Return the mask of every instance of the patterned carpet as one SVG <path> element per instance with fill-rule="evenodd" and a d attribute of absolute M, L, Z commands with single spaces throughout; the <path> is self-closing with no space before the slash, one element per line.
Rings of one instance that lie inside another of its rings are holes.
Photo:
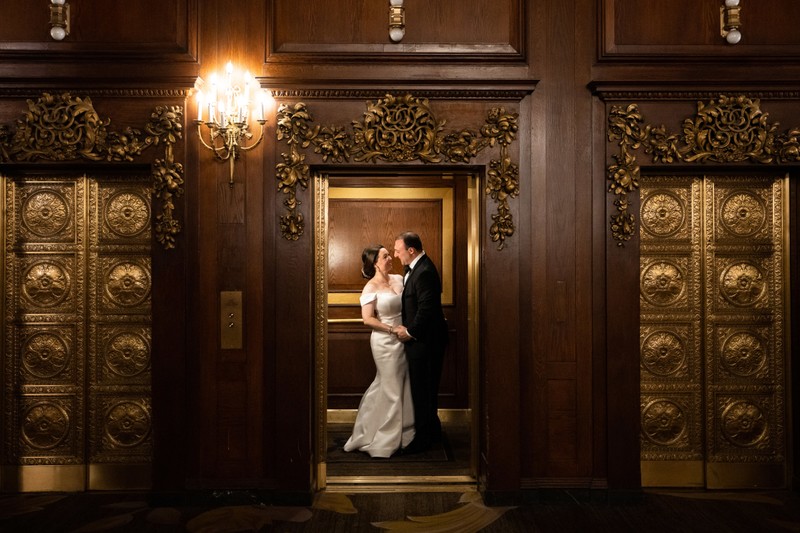
<path fill-rule="evenodd" d="M 223 494 L 218 501 L 199 506 L 158 507 L 147 502 L 147 494 L 91 493 L 29 495 L 0 494 L 0 531 L 12 533 L 165 532 L 219 533 L 249 531 L 291 533 L 415 532 L 438 533 L 569 533 L 573 532 L 654 533 L 712 533 L 800 532 L 800 495 L 794 492 L 710 491 L 646 492 L 624 501 L 609 501 L 605 492 L 554 490 L 535 493 L 534 500 L 515 507 L 486 506 L 478 493 L 389 493 L 363 494 L 319 493 L 311 507 L 288 507 L 271 505 L 252 496 L 250 503 L 231 504 L 231 494 Z M 237 495 L 239 500 L 246 500 L 247 493 Z"/>

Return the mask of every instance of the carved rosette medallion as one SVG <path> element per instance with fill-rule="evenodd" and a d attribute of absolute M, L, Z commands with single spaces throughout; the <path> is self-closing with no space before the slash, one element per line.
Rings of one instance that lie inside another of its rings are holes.
<path fill-rule="evenodd" d="M 736 376 L 747 377 L 756 375 L 766 366 L 767 356 L 763 341 L 757 336 L 747 331 L 741 331 L 732 334 L 723 341 L 721 353 L 721 362 L 725 369 Z"/>
<path fill-rule="evenodd" d="M 175 238 L 182 228 L 174 216 L 175 208 L 174 199 L 183 194 L 183 166 L 174 159 L 174 145 L 182 138 L 183 110 L 182 106 L 157 106 L 151 114 L 149 121 L 142 130 L 129 127 L 120 133 L 108 130 L 110 119 L 101 119 L 89 98 L 74 97 L 67 93 L 56 95 L 45 93 L 37 100 L 27 100 L 28 109 L 23 118 L 16 121 L 16 130 L 12 132 L 8 127 L 0 125 L 0 162 L 34 162 L 39 160 L 65 162 L 78 160 L 120 162 L 131 162 L 151 146 L 163 146 L 163 157 L 154 158 L 151 168 L 154 196 L 161 201 L 161 212 L 155 216 L 155 238 L 167 249 L 175 247 Z M 58 232 L 69 214 L 54 193 L 48 194 L 43 192 L 32 202 L 27 203 L 24 211 L 25 225 L 34 233 L 41 236 L 51 236 Z M 136 227 L 138 223 L 129 221 L 122 231 Z"/>
<path fill-rule="evenodd" d="M 49 261 L 40 261 L 30 266 L 23 274 L 22 287 L 22 294 L 27 301 L 37 307 L 44 308 L 49 308 L 57 306 L 63 302 L 70 295 L 70 277 L 68 272 L 59 264 Z"/>
<path fill-rule="evenodd" d="M 722 95 L 718 99 L 707 102 L 697 102 L 697 110 L 694 117 L 683 120 L 682 134 L 670 133 L 664 125 L 656 126 L 646 124 L 637 104 L 633 103 L 626 106 L 611 106 L 607 121 L 607 138 L 618 146 L 617 153 L 611 155 L 613 162 L 607 166 L 608 191 L 615 196 L 614 205 L 618 211 L 610 216 L 611 235 L 621 247 L 636 233 L 636 218 L 629 210 L 628 194 L 639 189 L 641 170 L 636 156 L 639 150 L 652 157 L 653 164 L 696 163 L 735 163 L 784 164 L 800 161 L 800 128 L 792 128 L 780 134 L 778 124 L 767 122 L 768 115 L 760 110 L 760 101 L 743 95 L 734 96 Z M 732 204 L 730 218 L 724 224 L 733 224 L 733 233 L 747 231 L 757 225 L 758 214 L 749 212 L 750 206 L 745 204 L 740 211 Z M 741 218 L 737 224 L 732 223 L 736 217 Z"/>
<path fill-rule="evenodd" d="M 651 373 L 657 376 L 666 377 L 673 375 L 684 366 L 686 358 L 686 350 L 683 342 L 679 336 L 672 332 L 663 330 L 654 332 L 647 336 L 642 343 L 641 355 L 642 365 Z"/>
<path fill-rule="evenodd" d="M 105 205 L 104 216 L 106 224 L 116 234 L 121 237 L 132 237 L 139 234 L 148 227 L 150 216 L 148 201 L 140 195 L 130 191 L 120 191 L 113 195 Z"/>
<path fill-rule="evenodd" d="M 683 225 L 685 220 L 685 209 L 679 198 L 668 192 L 661 191 L 652 194 L 643 201 L 641 209 L 642 223 L 644 229 L 657 237 L 668 237 L 673 235 L 679 231 Z"/>
<path fill-rule="evenodd" d="M 283 161 L 276 165 L 278 188 L 286 197 L 283 203 L 288 212 L 280 217 L 281 234 L 288 240 L 297 241 L 304 231 L 304 218 L 299 209 L 298 189 L 307 190 L 310 178 L 310 168 L 302 151 L 310 147 L 326 162 L 341 163 L 349 161 L 375 163 L 381 162 L 400 163 L 419 161 L 425 163 L 468 163 L 486 148 L 499 146 L 498 157 L 488 163 L 485 192 L 497 205 L 497 213 L 492 215 L 489 233 L 492 241 L 498 243 L 498 249 L 503 249 L 507 240 L 515 231 L 509 200 L 519 195 L 519 168 L 510 155 L 509 147 L 516 139 L 518 128 L 518 112 L 507 112 L 503 107 L 491 109 L 479 131 L 467 129 L 443 133 L 445 121 L 436 118 L 427 99 L 415 97 L 409 94 L 398 96 L 387 94 L 384 98 L 368 103 L 362 121 L 352 120 L 352 135 L 342 126 L 314 126 L 312 117 L 305 103 L 281 104 L 277 114 L 277 140 L 286 142 L 290 150 L 281 154 Z"/>
<path fill-rule="evenodd" d="M 753 447 L 766 438 L 768 427 L 768 420 L 760 406 L 750 401 L 735 401 L 725 407 L 720 418 L 722 436 L 733 445 L 740 447 Z"/>
<path fill-rule="evenodd" d="M 149 435 L 151 424 L 150 416 L 147 410 L 140 404 L 130 401 L 120 401 L 111 406 L 106 413 L 104 422 L 105 434 L 107 438 L 114 446 L 126 448 L 134 447 L 142 443 Z"/>
<path fill-rule="evenodd" d="M 720 220 L 727 231 L 738 237 L 748 237 L 754 235 L 763 227 L 766 220 L 766 208 L 762 200 L 751 193 L 747 191 L 738 191 L 728 196 L 722 203 L 721 214 Z"/>
<path fill-rule="evenodd" d="M 142 304 L 150 294 L 151 284 L 150 274 L 141 265 L 127 261 L 114 264 L 107 272 L 105 284 L 105 293 L 114 304 L 124 307 L 133 307 Z"/>
<path fill-rule="evenodd" d="M 134 377 L 149 369 L 150 357 L 150 346 L 147 340 L 137 333 L 127 332 L 122 332 L 115 335 L 108 340 L 105 350 L 105 364 L 110 371 L 120 377 Z"/>
<path fill-rule="evenodd" d="M 686 278 L 680 267 L 671 261 L 656 261 L 646 266 L 643 270 L 641 276 L 641 293 L 643 298 L 652 305 L 660 307 L 670 306 L 679 301 L 686 291 Z"/>
<path fill-rule="evenodd" d="M 43 401 L 30 406 L 24 413 L 22 419 L 22 437 L 27 444 L 33 448 L 41 450 L 48 450 L 56 447 L 64 441 L 70 430 L 70 422 L 68 414 L 62 407 L 52 402 Z"/>
<path fill-rule="evenodd" d="M 67 368 L 70 360 L 70 353 L 67 342 L 58 335 L 47 332 L 41 332 L 31 336 L 22 344 L 22 364 L 26 372 L 40 379 L 49 379 L 57 376 Z"/>
<path fill-rule="evenodd" d="M 687 418 L 680 405 L 668 399 L 661 399 L 650 402 L 642 411 L 642 433 L 646 439 L 659 446 L 673 446 L 680 443 L 685 439 L 688 428 Z"/>
<path fill-rule="evenodd" d="M 39 190 L 27 198 L 22 207 L 21 219 L 26 229 L 35 235 L 46 238 L 55 236 L 66 227 L 70 219 L 69 205 L 66 199 L 56 191 L 48 190 Z"/>
<path fill-rule="evenodd" d="M 749 307 L 761 300 L 766 293 L 767 286 L 766 277 L 757 265 L 746 261 L 733 263 L 723 270 L 720 276 L 720 291 L 725 300 L 737 307 Z"/>

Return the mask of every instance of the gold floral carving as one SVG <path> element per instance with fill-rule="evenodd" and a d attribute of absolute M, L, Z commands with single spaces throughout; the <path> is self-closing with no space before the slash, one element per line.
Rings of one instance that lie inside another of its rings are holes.
<path fill-rule="evenodd" d="M 302 151 L 312 147 L 324 162 L 341 163 L 349 161 L 375 163 L 379 162 L 402 163 L 417 161 L 425 163 L 468 163 L 486 148 L 499 146 L 498 158 L 489 161 L 485 192 L 497 205 L 497 213 L 493 214 L 489 232 L 493 242 L 498 242 L 498 249 L 504 249 L 506 239 L 514 234 L 515 228 L 508 200 L 519 195 L 519 169 L 509 156 L 509 147 L 516 138 L 518 127 L 518 113 L 508 112 L 502 107 L 490 110 L 483 126 L 478 130 L 467 129 L 444 133 L 445 121 L 436 119 L 427 99 L 406 95 L 400 96 L 388 95 L 374 102 L 367 102 L 367 109 L 361 121 L 352 121 L 352 134 L 345 127 L 312 125 L 313 119 L 305 103 L 282 104 L 277 111 L 277 140 L 286 142 L 290 151 L 281 154 L 283 161 L 276 165 L 278 189 L 287 196 L 284 204 L 288 212 L 279 219 L 283 237 L 292 241 L 299 239 L 304 230 L 304 220 L 299 210 L 298 189 L 307 190 L 310 178 L 310 168 Z"/>
<path fill-rule="evenodd" d="M 781 164 L 800 161 L 800 127 L 790 129 L 782 133 L 778 131 L 778 123 L 768 123 L 768 114 L 760 110 L 760 100 L 741 95 L 737 96 L 722 95 L 717 99 L 698 103 L 694 117 L 683 120 L 682 134 L 669 133 L 664 125 L 656 126 L 646 124 L 637 104 L 622 106 L 612 106 L 608 116 L 607 138 L 618 145 L 618 153 L 611 155 L 614 162 L 607 167 L 607 177 L 610 182 L 608 190 L 616 196 L 614 203 L 618 211 L 611 216 L 610 225 L 613 238 L 620 247 L 636 233 L 636 217 L 629 211 L 628 194 L 639 189 L 640 167 L 635 154 L 642 148 L 644 153 L 652 156 L 652 161 L 659 164 L 688 163 L 738 163 Z"/>
<path fill-rule="evenodd" d="M 155 237 L 166 249 L 175 248 L 175 238 L 182 226 L 174 217 L 175 208 L 174 199 L 183 194 L 183 165 L 175 161 L 173 147 L 182 137 L 183 108 L 179 106 L 156 106 L 143 130 L 128 127 L 120 133 L 108 130 L 110 119 L 101 119 L 95 110 L 90 98 L 74 97 L 67 93 L 56 95 L 44 93 L 37 101 L 27 100 L 28 109 L 16 123 L 16 129 L 12 132 L 8 126 L 0 126 L 0 162 L 67 161 L 78 160 L 120 162 L 132 161 L 150 146 L 163 146 L 164 152 L 163 158 L 157 158 L 152 162 L 153 195 L 161 201 L 161 212 L 156 216 Z"/>

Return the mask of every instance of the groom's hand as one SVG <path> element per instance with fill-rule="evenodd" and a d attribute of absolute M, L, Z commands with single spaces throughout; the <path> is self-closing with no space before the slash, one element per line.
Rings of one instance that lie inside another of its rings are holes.
<path fill-rule="evenodd" d="M 402 326 L 398 326 L 393 330 L 397 333 L 398 339 L 402 342 L 407 342 L 413 338 L 410 336 L 406 327 L 401 325 Z"/>

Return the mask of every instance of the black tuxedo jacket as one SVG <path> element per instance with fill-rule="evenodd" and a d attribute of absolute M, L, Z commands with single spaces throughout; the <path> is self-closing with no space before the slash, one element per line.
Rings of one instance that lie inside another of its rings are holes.
<path fill-rule="evenodd" d="M 441 304 L 441 281 L 437 270 L 432 260 L 425 254 L 418 261 L 409 275 L 405 283 L 402 298 L 402 320 L 409 332 L 416 340 L 409 341 L 406 345 L 407 354 L 413 356 L 416 351 L 425 349 L 422 345 L 441 345 L 447 343 L 447 327 Z"/>

